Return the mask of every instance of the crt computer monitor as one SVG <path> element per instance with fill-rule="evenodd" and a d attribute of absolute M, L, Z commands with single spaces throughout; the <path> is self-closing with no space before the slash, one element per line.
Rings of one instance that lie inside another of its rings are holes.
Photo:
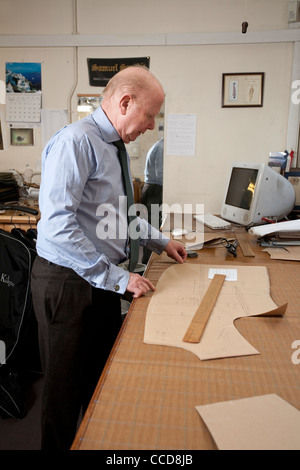
<path fill-rule="evenodd" d="M 265 224 L 264 218 L 270 219 L 275 221 L 280 221 L 292 211 L 295 203 L 295 190 L 289 181 L 282 175 L 263 163 L 251 162 L 234 162 L 232 165 L 223 203 L 221 210 L 221 217 L 227 220 L 244 226 Z"/>

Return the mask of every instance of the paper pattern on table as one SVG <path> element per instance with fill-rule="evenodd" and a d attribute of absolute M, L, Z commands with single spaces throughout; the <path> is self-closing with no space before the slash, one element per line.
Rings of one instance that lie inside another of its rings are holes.
<path fill-rule="evenodd" d="M 291 405 L 276 394 L 265 395 L 214 403 L 195 407 L 209 429 L 219 450 L 300 450 L 300 411 Z"/>
<path fill-rule="evenodd" d="M 199 343 L 195 344 L 183 342 L 182 339 L 204 296 L 210 282 L 208 275 L 210 269 L 224 269 L 224 266 L 215 266 L 196 264 L 183 264 L 181 265 L 174 265 L 165 270 L 159 280 L 148 306 L 145 323 L 144 338 L 144 343 L 179 347 L 190 351 L 203 360 L 256 354 L 260 353 L 239 333 L 234 324 L 235 319 L 243 317 L 272 314 L 270 315 L 283 315 L 286 309 L 286 305 L 278 307 L 271 298 L 268 272 L 266 267 L 260 266 L 226 266 L 227 269 L 237 269 L 237 281 L 225 281 Z"/>

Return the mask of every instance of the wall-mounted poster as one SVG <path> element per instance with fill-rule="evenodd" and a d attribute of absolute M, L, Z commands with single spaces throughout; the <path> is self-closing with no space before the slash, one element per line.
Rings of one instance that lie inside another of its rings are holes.
<path fill-rule="evenodd" d="M 34 63 L 12 62 L 6 62 L 6 93 L 26 93 L 41 92 L 41 63 Z"/>
<path fill-rule="evenodd" d="M 92 86 L 105 87 L 109 80 L 117 73 L 127 67 L 135 65 L 145 66 L 149 69 L 150 61 L 150 57 L 140 57 L 136 58 L 127 58 L 115 59 L 111 58 L 107 59 L 106 58 L 102 59 L 97 59 L 87 58 L 89 77 L 89 84 Z"/>

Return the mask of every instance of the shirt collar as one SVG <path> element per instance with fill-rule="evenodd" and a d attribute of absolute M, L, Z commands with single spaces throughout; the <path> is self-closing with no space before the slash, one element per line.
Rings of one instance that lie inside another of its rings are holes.
<path fill-rule="evenodd" d="M 120 140 L 120 137 L 118 133 L 106 115 L 101 107 L 102 106 L 99 106 L 92 115 L 92 116 L 98 127 L 102 136 L 103 140 L 108 143 L 114 142 L 115 141 Z"/>

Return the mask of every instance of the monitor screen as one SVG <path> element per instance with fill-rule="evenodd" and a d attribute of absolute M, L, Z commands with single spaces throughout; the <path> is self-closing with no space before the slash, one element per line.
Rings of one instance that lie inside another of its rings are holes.
<path fill-rule="evenodd" d="M 234 167 L 232 170 L 231 176 L 225 203 L 230 205 L 236 207 L 248 210 L 250 209 L 253 196 L 258 173 L 258 169 L 244 168 L 240 168 Z"/>
<path fill-rule="evenodd" d="M 275 221 L 281 220 L 289 214 L 294 207 L 295 197 L 295 193 L 294 189 L 287 179 L 267 165 L 259 162 L 232 162 L 231 169 L 221 210 L 221 217 L 231 222 L 246 226 L 253 224 L 264 224 L 267 218 Z"/>

